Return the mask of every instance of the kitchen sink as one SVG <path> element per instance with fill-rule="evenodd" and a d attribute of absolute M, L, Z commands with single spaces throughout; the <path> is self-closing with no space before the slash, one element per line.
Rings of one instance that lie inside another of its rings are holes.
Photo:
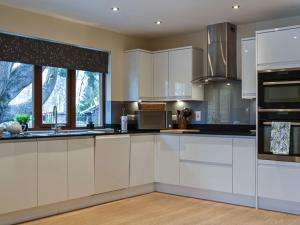
<path fill-rule="evenodd" d="M 83 130 L 60 130 L 57 132 L 52 131 L 54 130 L 36 131 L 31 131 L 26 133 L 26 135 L 42 137 L 53 136 L 60 136 L 71 135 L 69 136 L 76 135 L 85 135 L 92 134 L 90 135 L 96 134 L 113 133 L 114 131 L 114 129 L 101 129 L 87 130 L 81 129 Z"/>

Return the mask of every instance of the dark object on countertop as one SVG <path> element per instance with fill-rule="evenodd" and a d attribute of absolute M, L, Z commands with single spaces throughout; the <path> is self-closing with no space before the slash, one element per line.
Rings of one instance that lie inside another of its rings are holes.
<path fill-rule="evenodd" d="M 191 117 L 192 112 L 191 109 L 187 108 L 185 108 L 181 111 L 177 110 L 178 116 L 178 128 L 181 129 L 186 129 L 187 127 L 187 119 L 190 115 Z"/>

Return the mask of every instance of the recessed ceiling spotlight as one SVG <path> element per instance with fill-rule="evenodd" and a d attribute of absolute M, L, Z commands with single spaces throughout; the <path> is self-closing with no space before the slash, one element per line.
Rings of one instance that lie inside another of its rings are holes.
<path fill-rule="evenodd" d="M 112 7 L 111 10 L 115 12 L 119 11 L 119 7 Z"/>
<path fill-rule="evenodd" d="M 236 10 L 240 8 L 240 5 L 236 4 L 231 7 Z"/>
<path fill-rule="evenodd" d="M 154 23 L 157 25 L 161 25 L 162 23 L 162 21 L 158 20 Z"/>

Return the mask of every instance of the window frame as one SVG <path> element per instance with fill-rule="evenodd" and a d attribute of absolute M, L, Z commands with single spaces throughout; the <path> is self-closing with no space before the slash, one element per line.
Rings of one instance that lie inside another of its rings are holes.
<path fill-rule="evenodd" d="M 30 130 L 36 130 L 51 129 L 51 124 L 43 124 L 42 119 L 42 66 L 34 65 L 34 74 L 33 93 L 34 97 L 33 112 L 33 128 L 30 128 Z M 71 69 L 67 69 L 67 121 L 66 126 L 63 126 L 62 129 L 85 129 L 85 127 L 76 127 L 76 70 Z M 106 74 L 101 73 L 101 80 L 102 86 L 100 91 L 101 95 L 101 102 L 100 102 L 102 110 L 102 126 L 96 126 L 95 128 L 105 128 L 105 113 L 106 107 L 105 109 L 106 97 Z M 100 84 L 99 87 L 100 89 Z"/>

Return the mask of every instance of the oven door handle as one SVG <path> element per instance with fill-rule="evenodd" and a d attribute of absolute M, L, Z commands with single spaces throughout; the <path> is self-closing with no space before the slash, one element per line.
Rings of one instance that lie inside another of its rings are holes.
<path fill-rule="evenodd" d="M 291 122 L 291 125 L 294 126 L 300 126 L 300 122 Z M 272 122 L 263 122 L 263 125 L 272 125 Z"/>
<path fill-rule="evenodd" d="M 273 109 L 267 108 L 269 109 L 260 108 L 259 107 L 258 112 L 300 112 L 300 108 L 294 109 L 275 109 L 271 108 Z"/>
<path fill-rule="evenodd" d="M 277 81 L 263 82 L 263 86 L 269 86 L 284 85 L 299 84 L 300 84 L 300 79 L 298 82 L 298 80 L 296 81 Z"/>

